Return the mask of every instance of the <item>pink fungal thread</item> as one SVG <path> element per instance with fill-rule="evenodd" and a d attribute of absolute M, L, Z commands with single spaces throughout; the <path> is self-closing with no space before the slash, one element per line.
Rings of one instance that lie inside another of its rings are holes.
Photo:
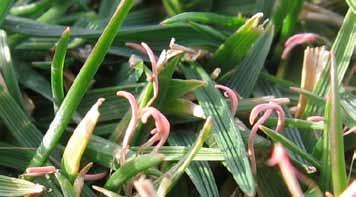
<path fill-rule="evenodd" d="M 239 95 L 234 91 L 228 87 L 223 85 L 216 84 L 215 87 L 224 91 L 224 95 L 225 97 L 230 99 L 231 103 L 231 111 L 233 115 L 233 117 L 236 113 L 238 107 Z"/>
<path fill-rule="evenodd" d="M 152 145 L 156 142 L 158 142 L 154 149 L 153 148 L 153 152 L 158 152 L 159 148 L 163 146 L 167 139 L 169 135 L 170 131 L 170 124 L 166 117 L 158 110 L 156 108 L 152 107 L 146 107 L 142 114 L 141 120 L 143 123 L 147 123 L 149 117 L 152 116 L 155 122 L 155 126 L 157 126 L 149 132 L 153 135 L 146 143 L 142 145 L 142 149 L 148 147 Z"/>
<path fill-rule="evenodd" d="M 252 170 L 255 175 L 257 171 L 256 162 L 254 150 L 254 140 L 258 131 L 260 126 L 264 124 L 267 119 L 272 115 L 272 114 L 274 110 L 277 114 L 278 118 L 276 129 L 277 132 L 282 132 L 283 128 L 284 128 L 285 114 L 282 107 L 278 104 L 274 102 L 268 102 L 270 103 L 260 104 L 258 105 L 253 108 L 250 114 L 249 121 L 252 126 L 253 124 L 248 140 L 248 153 L 250 157 L 252 169 Z M 265 113 L 255 122 L 258 116 L 261 112 Z"/>
<path fill-rule="evenodd" d="M 290 37 L 285 43 L 285 47 L 282 54 L 282 59 L 286 60 L 288 57 L 293 48 L 294 48 L 298 45 L 305 43 L 308 43 L 313 42 L 319 38 L 319 35 L 318 35 L 314 33 L 299 33 L 301 34 L 296 34 Z"/>
<path fill-rule="evenodd" d="M 324 121 L 324 117 L 320 116 L 311 116 L 307 117 L 307 120 L 313 122 L 323 122 Z"/>
<path fill-rule="evenodd" d="M 150 60 L 152 69 L 152 73 L 150 78 L 151 78 L 153 84 L 153 88 L 154 94 L 150 101 L 148 102 L 148 106 L 152 104 L 156 98 L 157 98 L 159 89 L 158 80 L 158 74 L 157 59 L 152 50 L 146 43 L 142 42 L 141 44 L 144 49 L 145 49 L 146 53 L 148 56 Z"/>
<path fill-rule="evenodd" d="M 129 146 L 129 142 L 137 126 L 137 124 L 139 120 L 139 108 L 137 102 L 135 98 L 131 93 L 124 91 L 119 91 L 115 94 L 118 96 L 126 98 L 129 102 L 131 107 L 131 118 L 128 126 L 126 130 L 122 144 L 122 148 L 120 154 L 120 159 L 121 163 L 124 163 L 125 162 L 125 158 L 128 151 Z"/>
<path fill-rule="evenodd" d="M 137 50 L 147 55 L 149 58 L 151 64 L 152 72 L 149 80 L 152 81 L 153 85 L 153 96 L 148 103 L 147 107 L 148 106 L 152 105 L 152 104 L 156 98 L 157 98 L 159 89 L 158 80 L 158 72 L 159 74 L 158 67 L 158 63 L 161 64 L 163 64 L 166 58 L 166 52 L 164 51 L 162 51 L 162 53 L 159 58 L 158 60 L 157 56 L 154 53 L 152 49 L 144 42 L 140 42 L 142 43 L 140 44 L 128 42 L 124 44 L 125 45 L 132 48 Z"/>
<path fill-rule="evenodd" d="M 41 176 L 49 174 L 52 174 L 56 172 L 58 170 L 53 166 L 44 166 L 42 167 L 31 167 L 27 168 L 24 175 L 27 176 Z"/>
<path fill-rule="evenodd" d="M 349 129 L 348 129 L 344 132 L 344 136 L 348 135 L 352 133 L 356 133 L 356 126 L 354 127 L 353 127 Z"/>
<path fill-rule="evenodd" d="M 281 144 L 275 144 L 274 147 L 272 155 L 268 163 L 270 166 L 278 165 L 281 171 L 283 177 L 289 190 L 293 196 L 304 196 L 300 185 L 298 181 L 298 174 L 300 174 L 295 168 L 290 161 L 287 151 L 285 150 Z"/>
<path fill-rule="evenodd" d="M 109 172 L 105 171 L 104 172 L 93 174 L 85 174 L 84 176 L 84 180 L 87 181 L 95 181 L 100 180 L 106 177 L 108 173 Z"/>

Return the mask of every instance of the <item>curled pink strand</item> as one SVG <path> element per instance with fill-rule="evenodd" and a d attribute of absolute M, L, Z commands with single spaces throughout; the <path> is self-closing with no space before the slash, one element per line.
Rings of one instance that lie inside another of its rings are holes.
<path fill-rule="evenodd" d="M 293 48 L 294 48 L 298 45 L 305 43 L 308 43 L 313 42 L 319 38 L 319 35 L 312 33 L 299 33 L 301 34 L 296 34 L 290 37 L 285 43 L 285 47 L 282 54 L 282 59 L 286 60 L 288 57 Z"/>
<path fill-rule="evenodd" d="M 25 172 L 27 172 L 23 175 L 28 176 L 41 176 L 49 174 L 52 174 L 56 172 L 58 170 L 53 166 L 44 166 L 42 167 L 31 167 L 27 168 Z"/>
<path fill-rule="evenodd" d="M 288 188 L 293 195 L 294 196 L 304 196 L 301 188 L 297 178 L 299 173 L 292 164 L 289 159 L 287 151 L 285 150 L 281 144 L 275 144 L 272 155 L 268 163 L 270 166 L 278 165 L 281 171 L 283 177 L 286 183 Z"/>
<path fill-rule="evenodd" d="M 136 50 L 144 54 L 147 54 L 145 48 L 143 48 L 140 44 L 129 42 L 125 43 L 126 46 Z"/>
<path fill-rule="evenodd" d="M 254 148 L 254 140 L 258 131 L 260 126 L 264 124 L 267 119 L 272 115 L 272 114 L 274 110 L 277 114 L 278 118 L 276 129 L 277 132 L 282 132 L 283 128 L 284 128 L 285 114 L 282 107 L 278 104 L 274 102 L 268 102 L 270 103 L 260 104 L 258 105 L 253 108 L 250 114 L 249 120 L 251 125 L 253 125 L 248 140 L 248 153 L 250 157 L 252 169 L 252 170 L 255 175 L 257 171 L 256 162 Z M 265 113 L 255 122 L 258 116 L 261 112 Z"/>
<path fill-rule="evenodd" d="M 238 107 L 239 95 L 234 91 L 228 87 L 223 85 L 216 84 L 215 87 L 224 91 L 224 95 L 225 97 L 230 99 L 231 103 L 231 111 L 233 115 L 233 117 L 236 113 Z"/>
<path fill-rule="evenodd" d="M 141 146 L 144 148 L 148 147 L 152 145 L 156 142 L 158 142 L 158 143 L 153 150 L 153 152 L 158 152 L 159 148 L 163 146 L 167 139 L 169 135 L 170 131 L 170 124 L 166 117 L 158 110 L 156 108 L 152 107 L 148 107 L 143 111 L 141 119 L 143 123 L 147 123 L 149 117 L 152 116 L 155 122 L 155 128 L 151 130 L 150 134 L 154 135 L 144 144 Z"/>
<path fill-rule="evenodd" d="M 87 181 L 95 181 L 100 180 L 106 177 L 108 173 L 109 172 L 105 171 L 104 172 L 93 174 L 85 174 L 84 176 L 84 180 Z"/>
<path fill-rule="evenodd" d="M 141 44 L 142 46 L 145 50 L 150 60 L 152 69 L 151 79 L 153 83 L 153 88 L 154 94 L 150 101 L 149 100 L 148 105 L 151 105 L 157 97 L 158 95 L 159 86 L 158 83 L 158 72 L 157 59 L 152 50 L 146 43 L 142 42 Z"/>
<path fill-rule="evenodd" d="M 348 135 L 352 133 L 356 133 L 356 126 L 354 127 L 353 127 L 349 129 L 344 132 L 344 136 Z"/>
<path fill-rule="evenodd" d="M 139 108 L 137 102 L 135 98 L 131 93 L 124 91 L 119 91 L 115 94 L 118 96 L 126 98 L 129 102 L 131 107 L 131 118 L 128 126 L 126 130 L 122 144 L 122 151 L 120 156 L 121 160 L 121 161 L 125 161 L 125 157 L 126 153 L 128 150 L 129 146 L 129 142 L 137 126 L 137 125 L 139 118 Z"/>
<path fill-rule="evenodd" d="M 320 116 L 311 116 L 307 117 L 307 120 L 313 122 L 320 122 L 324 121 L 324 117 Z"/>

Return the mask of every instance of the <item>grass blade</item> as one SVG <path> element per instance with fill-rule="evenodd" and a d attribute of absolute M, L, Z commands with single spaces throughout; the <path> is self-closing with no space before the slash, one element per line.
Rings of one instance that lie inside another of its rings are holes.
<path fill-rule="evenodd" d="M 224 155 L 226 167 L 232 174 L 235 180 L 243 192 L 249 195 L 254 195 L 255 191 L 255 187 L 252 173 L 243 141 L 239 131 L 236 127 L 231 113 L 227 104 L 217 89 L 214 88 L 213 83 L 207 73 L 200 67 L 196 65 L 191 65 L 188 67 L 183 67 L 183 70 L 187 78 L 197 79 L 201 79 L 209 83 L 206 87 L 198 89 L 195 93 L 201 106 L 202 106 L 206 116 L 212 116 L 214 120 L 213 136 Z"/>
<path fill-rule="evenodd" d="M 1 25 L 11 6 L 13 2 L 13 0 L 2 0 L 0 3 L 0 25 Z"/>
<path fill-rule="evenodd" d="M 229 80 L 226 84 L 230 87 L 235 90 L 243 97 L 249 97 L 251 94 L 257 81 L 259 74 L 263 67 L 271 46 L 274 34 L 274 27 L 270 24 L 265 31 L 256 42 L 256 43 L 253 47 L 248 55 L 242 60 L 241 64 L 237 65 L 235 69 L 239 71 L 237 72 L 235 71 L 233 75 L 229 76 Z"/>
<path fill-rule="evenodd" d="M 201 196 L 219 196 L 219 194 L 215 179 L 211 168 L 210 167 L 208 162 L 204 161 L 194 161 L 196 162 L 192 162 L 190 166 L 185 170 L 186 173 L 190 178 Z M 191 132 L 188 133 L 184 131 L 179 131 L 175 132 L 172 132 L 169 137 L 169 143 L 173 145 L 187 146 L 191 146 L 194 142 L 194 137 L 193 139 L 194 134 Z"/>
<path fill-rule="evenodd" d="M 331 177 L 332 181 L 333 190 L 335 195 L 340 195 L 347 186 L 347 179 L 345 162 L 344 149 L 343 134 L 342 121 L 340 101 L 339 94 L 339 84 L 337 76 L 336 67 L 336 63 L 334 58 L 331 54 L 330 81 L 330 91 L 328 95 L 326 106 L 325 115 L 325 122 L 326 126 L 323 135 L 324 144 L 323 153 L 323 161 L 324 165 L 322 171 L 322 178 L 324 174 L 324 176 Z M 329 178 L 326 181 L 320 180 L 325 183 L 326 189 L 327 191 L 329 183 L 326 182 Z"/>
<path fill-rule="evenodd" d="M 55 53 L 52 61 L 51 68 L 51 82 L 52 92 L 54 107 L 55 111 L 57 111 L 62 102 L 64 98 L 63 72 L 64 64 L 67 49 L 70 37 L 70 30 L 68 27 L 63 33 L 56 47 Z"/>
<path fill-rule="evenodd" d="M 72 85 L 67 95 L 64 99 L 57 113 L 44 137 L 42 142 L 30 164 L 32 166 L 37 166 L 43 164 L 47 159 L 51 151 L 54 149 L 58 142 L 66 127 L 70 121 L 74 112 L 84 95 L 91 81 L 103 60 L 110 46 L 114 39 L 119 28 L 127 15 L 133 4 L 133 0 L 125 0 L 120 2 L 118 7 L 97 43 L 94 47 L 90 55 Z"/>
<path fill-rule="evenodd" d="M 346 15 L 342 26 L 340 29 L 331 49 L 335 54 L 335 59 L 338 66 L 336 70 L 337 70 L 337 77 L 338 83 L 341 83 L 347 70 L 348 66 L 349 66 L 356 40 L 356 14 L 349 10 Z M 330 67 L 330 60 L 321 75 L 320 79 L 315 86 L 313 92 L 319 96 L 324 96 L 327 92 L 330 87 L 329 84 L 330 75 L 329 77 Z M 316 106 L 311 103 L 308 103 L 304 112 L 303 117 L 306 117 L 311 115 L 315 115 L 316 113 L 320 114 L 320 107 Z"/>
<path fill-rule="evenodd" d="M 167 172 L 164 174 L 162 180 L 160 184 L 157 192 L 159 197 L 160 196 L 166 196 L 167 194 L 172 188 L 188 167 L 199 150 L 203 145 L 205 141 L 209 138 L 213 125 L 212 117 L 208 117 L 205 122 L 202 129 L 200 131 L 196 141 L 188 153 L 174 166 Z"/>
<path fill-rule="evenodd" d="M 229 71 L 234 65 L 238 64 L 247 53 L 257 39 L 262 33 L 262 27 L 258 23 L 262 17 L 262 13 L 258 13 L 246 21 L 246 23 L 242 26 L 234 33 L 222 44 L 220 46 L 215 52 L 214 56 L 210 63 L 210 65 L 214 66 L 218 65 L 222 68 L 223 72 Z"/>
<path fill-rule="evenodd" d="M 346 71 L 350 63 L 351 58 L 353 53 L 354 47 L 356 40 L 356 15 L 349 9 L 346 15 L 342 26 L 340 29 L 331 49 L 335 54 L 335 58 L 337 66 L 336 70 L 337 74 L 337 80 L 339 84 L 340 84 L 344 77 Z M 324 97 L 330 87 L 329 78 L 330 80 L 330 62 L 329 60 L 322 72 L 320 77 L 314 87 L 313 93 L 320 97 Z M 309 116 L 320 115 L 324 111 L 324 107 L 314 103 L 311 100 L 307 102 L 304 113 L 302 115 L 303 119 Z M 312 150 L 315 145 L 317 141 L 314 134 L 311 132 L 307 133 L 301 133 L 302 138 L 308 150 Z M 327 178 L 324 180 L 328 180 Z"/>
<path fill-rule="evenodd" d="M 244 24 L 245 20 L 242 16 L 234 16 L 236 17 L 227 16 L 216 14 L 209 12 L 185 12 L 180 14 L 179 14 L 169 18 L 161 22 L 163 24 L 170 24 L 186 22 L 194 22 L 202 24 L 211 25 L 221 26 L 224 27 L 233 28 L 235 29 L 239 27 Z"/>
<path fill-rule="evenodd" d="M 66 177 L 58 171 L 58 172 L 55 173 L 55 176 L 60 186 L 64 197 L 75 197 L 75 192 L 73 187 L 71 183 L 67 178 L 68 177 Z"/>
<path fill-rule="evenodd" d="M 9 93 L 0 85 L 0 117 L 11 133 L 15 138 L 19 144 L 25 147 L 37 147 L 40 143 L 42 138 L 42 134 L 32 123 L 28 117 L 20 107 Z"/>
<path fill-rule="evenodd" d="M 7 36 L 5 31 L 1 30 L 0 31 L 0 70 L 3 76 L 7 86 L 7 88 L 9 92 L 19 105 L 24 109 L 24 106 L 22 96 L 17 79 L 15 70 L 12 63 L 10 51 L 9 47 L 7 43 Z"/>
<path fill-rule="evenodd" d="M 147 155 L 142 155 L 129 161 L 118 169 L 118 170 L 113 173 L 110 177 L 105 184 L 105 188 L 114 191 L 118 190 L 120 186 L 126 182 L 128 180 L 137 174 L 149 168 L 157 165 L 163 161 L 164 157 L 162 154 L 145 154 Z"/>
<path fill-rule="evenodd" d="M 299 155 L 305 160 L 309 162 L 317 168 L 320 169 L 321 166 L 319 162 L 309 154 L 303 150 L 301 149 L 285 137 L 277 132 L 270 129 L 262 126 L 261 129 L 264 132 L 274 141 L 277 142 L 279 142 L 285 147 L 292 152 Z"/>
<path fill-rule="evenodd" d="M 70 181 L 74 181 L 75 177 L 79 174 L 80 162 L 87 145 L 89 142 L 95 127 L 100 115 L 99 110 L 100 105 L 104 102 L 104 98 L 100 98 L 92 107 L 77 126 L 67 144 L 62 157 L 62 167 L 68 177 Z"/>
<path fill-rule="evenodd" d="M 277 97 L 281 97 L 282 94 L 279 89 L 275 86 L 269 81 L 265 79 L 261 78 L 260 79 L 256 88 L 254 95 L 256 96 L 269 95 L 273 95 Z M 298 129 L 294 128 L 285 128 L 283 134 L 283 135 L 295 144 L 302 150 L 306 152 L 310 149 L 307 149 L 301 137 L 303 133 L 301 133 Z M 314 169 L 309 169 L 309 163 L 302 158 L 298 155 L 291 153 L 290 155 L 292 159 L 293 159 L 303 164 L 303 167 L 305 167 L 307 171 L 311 171 Z M 286 117 L 292 117 L 288 109 L 284 106 L 283 108 L 286 114 Z"/>
<path fill-rule="evenodd" d="M 38 194 L 44 191 L 44 187 L 38 184 L 35 184 L 31 182 L 20 179 L 0 175 L 0 196 L 5 196 L 3 197 L 10 196 L 23 196 L 33 194 Z"/>

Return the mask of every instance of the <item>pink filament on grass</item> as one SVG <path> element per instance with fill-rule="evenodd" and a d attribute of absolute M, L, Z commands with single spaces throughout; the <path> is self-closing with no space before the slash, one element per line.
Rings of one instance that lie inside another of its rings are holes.
<path fill-rule="evenodd" d="M 58 170 L 53 166 L 44 166 L 40 167 L 30 167 L 26 169 L 26 173 L 23 175 L 28 176 L 41 176 L 49 174 L 52 174 L 56 172 Z"/>
<path fill-rule="evenodd" d="M 170 124 L 166 117 L 158 110 L 156 108 L 152 107 L 148 107 L 143 111 L 141 119 L 143 123 L 147 123 L 149 117 L 152 116 L 155 122 L 155 126 L 157 126 L 149 132 L 153 135 L 146 143 L 141 146 L 145 148 L 150 146 L 156 142 L 158 142 L 158 143 L 153 150 L 153 152 L 158 152 L 159 148 L 163 146 L 167 139 L 169 135 L 170 131 Z"/>
<path fill-rule="evenodd" d="M 122 147 L 120 156 L 120 160 L 123 162 L 125 161 L 125 157 L 129 147 L 129 142 L 133 134 L 136 129 L 139 118 L 139 108 L 137 102 L 135 98 L 131 93 L 124 91 L 119 91 L 115 94 L 118 96 L 126 98 L 129 102 L 131 107 L 131 118 L 128 126 L 126 130 L 122 144 Z"/>
<path fill-rule="evenodd" d="M 225 97 L 230 99 L 231 103 L 231 111 L 233 115 L 235 115 L 238 107 L 239 95 L 234 91 L 230 88 L 226 86 L 217 84 L 216 83 L 215 87 L 224 91 L 224 95 Z"/>
<path fill-rule="evenodd" d="M 254 140 L 258 131 L 260 126 L 264 124 L 267 119 L 272 115 L 272 114 L 274 110 L 277 114 L 278 118 L 276 129 L 277 132 L 282 132 L 283 128 L 284 128 L 285 114 L 282 107 L 278 104 L 274 102 L 268 102 L 270 103 L 260 104 L 254 107 L 250 114 L 249 120 L 251 125 L 253 125 L 248 140 L 248 153 L 250 157 L 252 169 L 252 170 L 255 175 L 257 171 L 256 162 L 254 148 Z M 258 116 L 261 112 L 265 113 L 255 122 Z"/>
<path fill-rule="evenodd" d="M 293 48 L 294 48 L 298 45 L 305 43 L 308 43 L 313 42 L 319 38 L 319 35 L 314 33 L 300 33 L 292 36 L 286 41 L 284 47 L 285 47 L 282 54 L 282 59 L 286 60 L 288 57 Z"/>

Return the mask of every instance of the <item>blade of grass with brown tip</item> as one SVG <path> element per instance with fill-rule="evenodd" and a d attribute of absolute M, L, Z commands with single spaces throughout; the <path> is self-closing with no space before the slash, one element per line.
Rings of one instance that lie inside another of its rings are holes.
<path fill-rule="evenodd" d="M 323 133 L 323 140 L 322 161 L 323 165 L 321 171 L 321 184 L 325 191 L 330 191 L 330 185 L 332 185 L 333 191 L 335 195 L 340 195 L 347 186 L 347 179 L 345 161 L 344 149 L 343 132 L 342 123 L 343 121 L 341 113 L 341 108 L 339 92 L 339 82 L 337 76 L 337 71 L 335 59 L 332 53 L 331 55 L 330 76 L 330 88 L 329 93 L 327 99 L 325 110 L 325 122 L 326 126 Z"/>

